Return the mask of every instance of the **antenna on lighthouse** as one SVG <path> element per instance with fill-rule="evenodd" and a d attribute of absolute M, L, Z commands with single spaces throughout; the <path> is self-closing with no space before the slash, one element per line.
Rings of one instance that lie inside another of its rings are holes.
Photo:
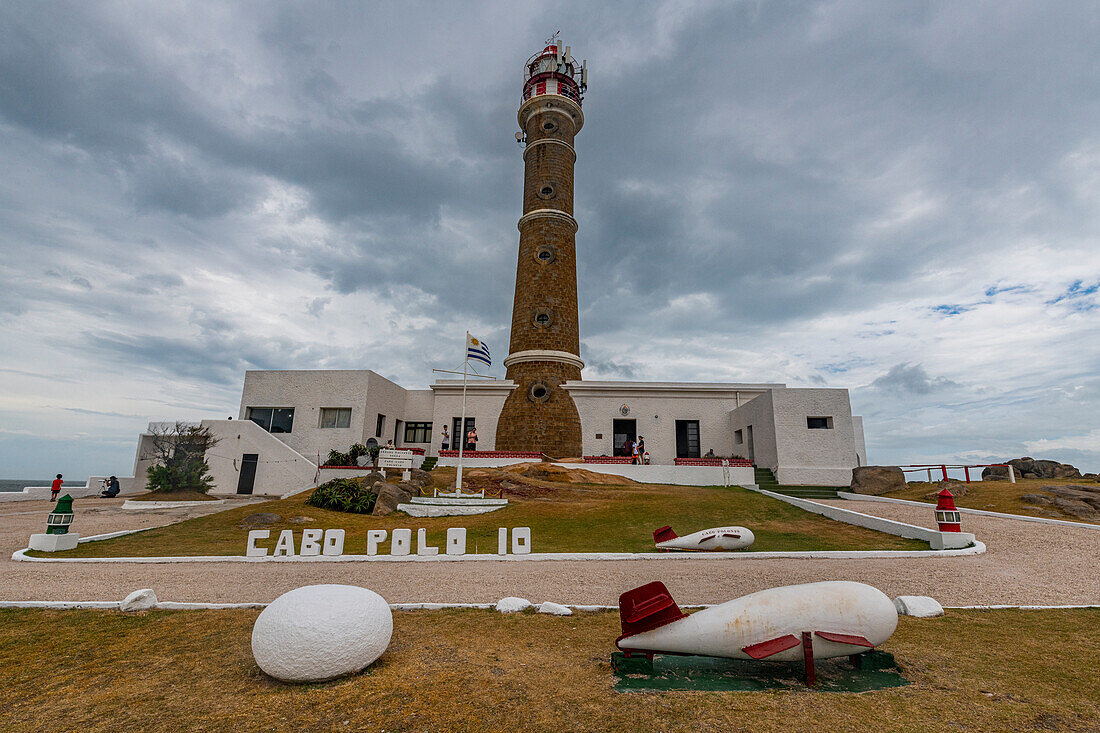
<path fill-rule="evenodd" d="M 581 76 L 581 85 L 582 91 L 587 88 L 587 60 L 582 61 Z"/>

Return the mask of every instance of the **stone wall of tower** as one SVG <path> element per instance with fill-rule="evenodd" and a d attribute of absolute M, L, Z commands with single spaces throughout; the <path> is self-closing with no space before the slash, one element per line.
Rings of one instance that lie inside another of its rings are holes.
<path fill-rule="evenodd" d="M 525 177 L 516 282 L 509 354 L 532 351 L 561 351 L 579 358 L 579 336 L 575 239 L 576 226 L 573 215 L 574 121 L 565 105 L 538 105 L 526 121 Z M 580 456 L 582 451 L 580 417 L 572 397 L 560 386 L 563 381 L 581 379 L 580 365 L 551 360 L 510 363 L 506 376 L 518 384 L 502 408 L 496 439 L 497 450 L 537 450 L 554 457 Z"/>

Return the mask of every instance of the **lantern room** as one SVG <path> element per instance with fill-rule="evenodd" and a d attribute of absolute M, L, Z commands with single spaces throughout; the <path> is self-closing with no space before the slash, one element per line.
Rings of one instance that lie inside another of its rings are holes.
<path fill-rule="evenodd" d="M 527 60 L 525 68 L 525 80 L 523 94 L 524 101 L 536 96 L 547 95 L 558 95 L 567 97 L 580 105 L 587 86 L 587 73 L 586 60 L 579 64 L 571 55 L 569 46 L 562 45 L 560 39 L 552 38 L 541 52 L 535 54 Z"/>

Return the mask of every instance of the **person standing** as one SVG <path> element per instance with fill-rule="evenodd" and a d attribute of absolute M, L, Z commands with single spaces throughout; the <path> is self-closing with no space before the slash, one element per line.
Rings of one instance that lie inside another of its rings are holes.
<path fill-rule="evenodd" d="M 478 438 L 476 428 L 472 428 L 467 432 L 466 443 L 466 451 L 476 451 Z"/>
<path fill-rule="evenodd" d="M 639 447 L 641 440 L 632 443 L 631 455 L 632 459 L 632 465 L 636 465 L 640 464 L 639 451 Z"/>
<path fill-rule="evenodd" d="M 55 501 L 57 498 L 63 484 L 62 474 L 57 474 L 51 485 L 51 501 Z"/>
<path fill-rule="evenodd" d="M 441 438 L 441 450 L 445 451 L 449 450 L 450 442 L 450 437 L 448 429 L 445 424 L 442 429 Z"/>

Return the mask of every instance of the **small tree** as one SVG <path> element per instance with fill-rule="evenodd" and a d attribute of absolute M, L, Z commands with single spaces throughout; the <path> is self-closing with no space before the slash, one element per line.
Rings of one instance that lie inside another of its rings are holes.
<path fill-rule="evenodd" d="M 218 440 L 207 427 L 181 422 L 156 425 L 151 430 L 151 446 L 142 459 L 155 461 L 147 470 L 147 481 L 146 488 L 154 492 L 169 492 L 191 490 L 205 493 L 214 487 L 209 472 L 209 466 L 205 458 L 206 451 L 218 444 Z"/>

